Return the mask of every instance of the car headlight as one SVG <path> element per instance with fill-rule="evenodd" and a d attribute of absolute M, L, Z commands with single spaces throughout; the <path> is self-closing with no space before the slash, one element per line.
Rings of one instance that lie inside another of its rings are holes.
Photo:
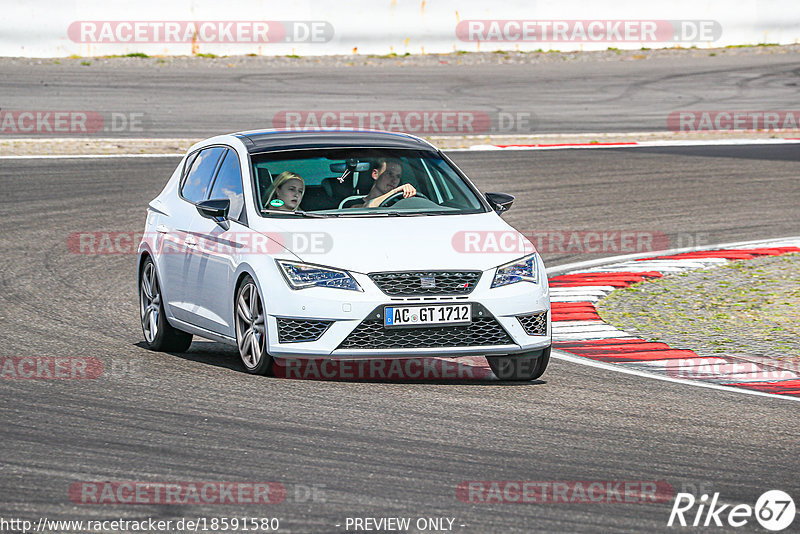
<path fill-rule="evenodd" d="M 537 283 L 539 274 L 538 269 L 537 254 L 536 253 L 512 262 L 498 267 L 491 288 L 493 288 L 524 281 L 527 282 Z"/>
<path fill-rule="evenodd" d="M 324 287 L 348 290 L 363 291 L 356 281 L 347 271 L 298 262 L 285 260 L 276 260 L 277 263 L 288 285 L 293 289 L 303 289 L 313 287 Z"/>

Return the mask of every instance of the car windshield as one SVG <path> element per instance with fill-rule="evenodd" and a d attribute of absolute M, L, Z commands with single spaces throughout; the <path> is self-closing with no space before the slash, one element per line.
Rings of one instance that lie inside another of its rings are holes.
<path fill-rule="evenodd" d="M 487 211 L 476 193 L 450 164 L 434 151 L 378 149 L 337 148 L 285 151 L 252 155 L 254 186 L 257 207 L 261 215 L 266 217 L 291 215 L 329 217 L 348 217 L 432 215 L 478 213 Z"/>

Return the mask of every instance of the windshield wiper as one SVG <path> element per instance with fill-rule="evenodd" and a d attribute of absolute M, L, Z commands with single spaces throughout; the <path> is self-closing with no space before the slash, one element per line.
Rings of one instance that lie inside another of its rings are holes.
<path fill-rule="evenodd" d="M 403 217 L 426 216 L 447 213 L 451 213 L 447 211 L 417 212 L 405 211 L 383 211 L 379 212 L 371 212 L 349 213 L 340 214 L 340 216 L 349 218 L 360 217 Z"/>
<path fill-rule="evenodd" d="M 317 218 L 338 217 L 338 214 L 320 214 L 298 210 L 290 212 L 289 211 L 271 210 L 265 210 L 261 209 L 262 214 L 280 215 L 289 216 L 296 216 L 310 218 Z"/>
<path fill-rule="evenodd" d="M 421 216 L 426 216 L 444 213 L 446 212 L 438 211 L 421 212 L 405 211 L 400 212 L 398 211 L 385 212 L 390 216 L 406 217 Z"/>
<path fill-rule="evenodd" d="M 338 214 L 330 213 L 324 213 L 324 214 L 309 212 L 301 210 L 297 210 L 293 213 L 306 217 L 313 218 L 319 218 L 338 217 Z"/>

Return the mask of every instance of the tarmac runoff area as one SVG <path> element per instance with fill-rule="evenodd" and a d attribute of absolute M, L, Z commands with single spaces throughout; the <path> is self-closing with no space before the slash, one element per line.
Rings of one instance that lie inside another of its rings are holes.
<path fill-rule="evenodd" d="M 707 144 L 800 140 L 800 118 L 791 89 L 800 45 L 764 45 L 720 48 L 678 48 L 568 52 L 546 51 L 525 53 L 514 51 L 411 55 L 273 56 L 119 56 L 52 58 L 0 58 L 0 72 L 15 82 L 0 113 L 0 156 L 183 154 L 194 143 L 213 134 L 272 126 L 282 112 L 318 109 L 321 97 L 329 111 L 308 114 L 297 128 L 307 127 L 323 113 L 334 112 L 333 125 L 352 124 L 354 110 L 378 114 L 382 120 L 363 123 L 395 131 L 415 131 L 441 149 L 554 148 L 632 146 L 645 143 Z M 470 130 L 446 128 L 445 112 L 491 115 L 493 122 L 508 114 L 523 113 L 534 121 L 523 129 L 502 128 L 477 134 Z M 270 104 L 259 112 L 263 122 L 253 122 L 252 114 L 237 113 L 252 101 L 254 86 L 270 92 Z M 221 114 L 197 113 L 187 104 L 186 85 L 207 87 L 203 92 L 191 92 L 188 100 L 208 109 L 217 109 L 221 92 L 229 91 L 230 108 Z M 425 92 L 404 103 L 395 80 L 425 85 Z M 430 129 L 413 129 L 421 109 L 443 114 Z M 321 75 L 345 83 L 343 91 L 321 92 L 317 77 Z M 359 91 L 366 82 L 379 97 L 364 111 Z M 130 131 L 114 126 L 114 114 L 129 113 Z M 102 76 L 109 79 L 108 89 L 97 93 L 92 80 Z M 696 94 L 709 95 L 701 108 L 688 104 Z M 276 71 L 292 83 L 271 87 Z M 529 90 L 542 80 L 547 82 L 532 102 Z M 93 94 L 92 111 L 64 112 L 86 108 L 86 94 Z M 102 118 L 103 130 L 92 130 L 86 121 L 99 125 Z M 134 114 L 142 124 L 133 130 Z M 392 113 L 402 115 L 398 126 Z M 475 84 L 480 95 L 468 90 Z M 433 68 L 442 76 L 430 77 Z"/>

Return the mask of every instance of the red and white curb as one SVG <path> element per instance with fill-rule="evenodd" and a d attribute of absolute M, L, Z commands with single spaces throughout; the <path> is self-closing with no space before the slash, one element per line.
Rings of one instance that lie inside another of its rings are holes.
<path fill-rule="evenodd" d="M 589 262 L 558 268 L 559 273 L 549 279 L 551 296 L 553 348 L 580 358 L 562 358 L 580 362 L 586 359 L 624 369 L 635 374 L 645 373 L 674 381 L 745 390 L 800 399 L 800 372 L 778 360 L 767 358 L 744 358 L 736 356 L 700 356 L 689 348 L 675 348 L 659 342 L 648 342 L 604 322 L 597 313 L 595 305 L 598 300 L 615 290 L 644 280 L 660 278 L 670 274 L 718 266 L 734 261 L 800 252 L 800 237 L 777 240 L 741 243 L 703 250 L 691 249 L 667 251 L 661 255 L 644 257 L 640 255 Z"/>

